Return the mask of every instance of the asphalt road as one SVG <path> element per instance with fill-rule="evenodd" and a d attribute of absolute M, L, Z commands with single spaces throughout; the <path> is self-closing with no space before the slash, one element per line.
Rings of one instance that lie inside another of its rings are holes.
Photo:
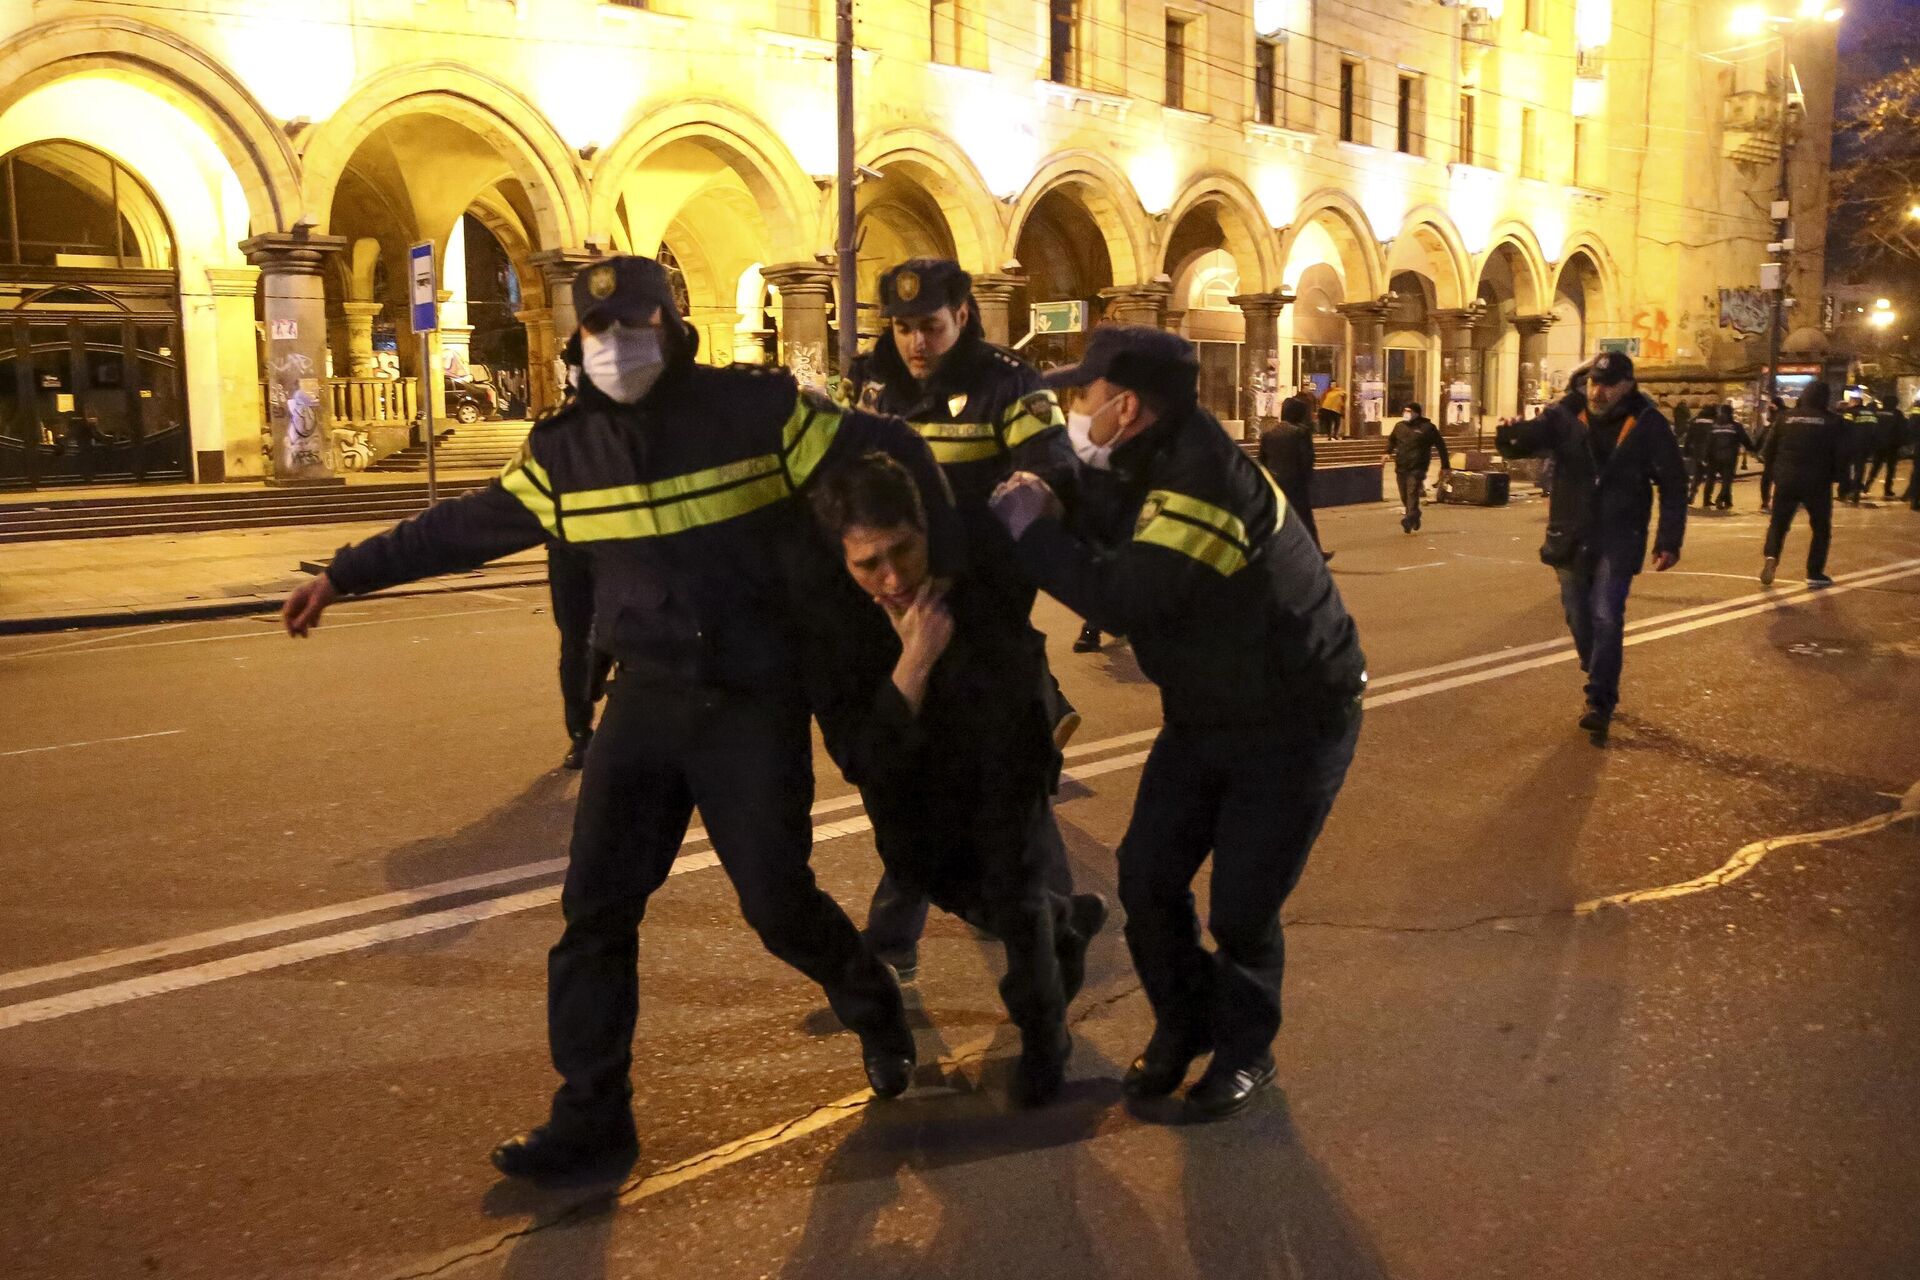
<path fill-rule="evenodd" d="M 637 1089 L 644 1153 L 617 1196 L 532 1192 L 498 1181 L 483 1157 L 496 1139 L 541 1118 L 552 1083 L 543 1038 L 544 952 L 558 933 L 557 880 L 571 809 L 543 593 L 526 589 L 344 605 L 303 645 L 255 618 L 0 640 L 0 1254 L 7 1277 L 1025 1277 L 1909 1277 L 1920 1272 L 1920 606 L 1920 517 L 1895 506 L 1840 511 L 1828 593 L 1754 583 L 1761 524 L 1746 484 L 1740 516 L 1695 518 L 1680 569 L 1637 582 L 1621 715 L 1605 749 L 1575 731 L 1580 699 L 1550 573 L 1535 560 L 1544 508 L 1430 509 L 1424 533 L 1406 538 L 1385 507 L 1329 512 L 1321 522 L 1375 675 L 1358 761 L 1287 916 L 1290 962 L 1278 1091 L 1241 1119 L 1201 1128 L 1123 1105 L 1116 1080 L 1150 1028 L 1116 927 L 1097 940 L 1067 1098 L 1040 1114 L 1007 1113 L 999 1091 L 1013 1045 L 995 991 L 995 949 L 937 917 L 922 956 L 920 1085 L 902 1104 L 866 1107 L 856 1050 L 804 981 L 759 951 L 705 845 L 692 842 L 644 927 Z M 1107 890 L 1158 702 L 1122 647 L 1072 656 L 1073 620 L 1043 600 L 1059 678 L 1086 714 L 1058 811 L 1082 883 Z M 856 803 L 821 756 L 815 863 L 824 884 L 859 918 L 877 868 Z"/>

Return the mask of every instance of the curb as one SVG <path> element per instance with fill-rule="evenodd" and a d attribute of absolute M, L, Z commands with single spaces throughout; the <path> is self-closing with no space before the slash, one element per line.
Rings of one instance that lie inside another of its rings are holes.
<path fill-rule="evenodd" d="M 170 622 L 224 618 L 277 612 L 281 608 L 283 596 L 200 601 L 184 601 L 137 609 L 24 618 L 0 618 L 0 635 L 32 634 L 58 631 L 139 626 Z M 547 578 L 544 569 L 536 573 L 481 581 L 462 581 L 441 585 L 422 585 L 389 589 L 364 598 L 393 598 L 437 595 L 546 584 Z"/>

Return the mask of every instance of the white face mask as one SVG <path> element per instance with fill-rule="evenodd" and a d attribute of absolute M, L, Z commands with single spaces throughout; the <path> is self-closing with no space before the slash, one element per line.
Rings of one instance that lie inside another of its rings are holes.
<path fill-rule="evenodd" d="M 609 398 L 622 405 L 634 405 L 651 389 L 663 371 L 665 362 L 660 332 L 656 327 L 631 327 L 616 323 L 600 334 L 582 332 L 582 369 L 594 386 Z"/>
<path fill-rule="evenodd" d="M 1067 431 L 1072 449 L 1084 465 L 1094 469 L 1109 470 L 1111 455 L 1116 442 L 1112 440 L 1103 445 L 1096 445 L 1090 437 L 1095 418 L 1120 401 L 1117 395 L 1091 413 L 1071 412 L 1067 415 Z"/>

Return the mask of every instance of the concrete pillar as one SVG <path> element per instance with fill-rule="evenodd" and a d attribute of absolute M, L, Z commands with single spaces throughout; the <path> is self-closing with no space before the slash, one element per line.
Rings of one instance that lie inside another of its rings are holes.
<path fill-rule="evenodd" d="M 997 273 L 981 273 L 973 275 L 973 292 L 987 341 L 1004 346 L 1010 343 L 1011 318 L 1010 309 L 1014 293 L 1024 282 L 1023 277 Z"/>
<path fill-rule="evenodd" d="M 346 376 L 354 378 L 372 378 L 377 374 L 373 343 L 373 325 L 383 309 L 383 304 L 369 301 L 343 303 L 346 333 Z"/>
<path fill-rule="evenodd" d="M 1479 362 L 1475 339 L 1478 313 L 1475 309 L 1440 309 L 1432 313 L 1440 328 L 1442 344 L 1442 401 L 1440 414 L 1428 413 L 1445 429 L 1449 424 L 1446 415 L 1451 385 L 1461 381 L 1468 386 L 1470 395 L 1468 413 L 1470 423 L 1476 424 L 1483 400 L 1479 383 Z"/>
<path fill-rule="evenodd" d="M 1348 321 L 1351 374 L 1348 389 L 1347 433 L 1355 435 L 1376 433 L 1380 419 L 1363 420 L 1364 384 L 1385 381 L 1384 328 L 1391 304 L 1383 300 L 1340 304 L 1337 309 Z M 1364 421 L 1370 421 L 1376 430 L 1371 432 L 1364 430 Z"/>
<path fill-rule="evenodd" d="M 266 330 L 268 417 L 271 440 L 268 483 L 326 482 L 335 479 L 332 455 L 330 396 L 324 380 L 327 356 L 327 320 L 322 274 L 328 255 L 345 250 L 346 238 L 275 232 L 248 238 L 239 247 L 264 275 L 264 309 Z"/>
<path fill-rule="evenodd" d="M 545 284 L 555 343 L 555 355 L 559 354 L 578 327 L 578 317 L 573 307 L 572 284 L 579 271 L 603 255 L 581 249 L 553 249 L 537 252 L 529 259 L 541 273 Z"/>
<path fill-rule="evenodd" d="M 1548 382 L 1546 368 L 1549 350 L 1547 333 L 1554 320 L 1553 315 L 1515 316 L 1514 323 L 1520 335 L 1519 404 L 1522 416 L 1529 414 L 1528 405 L 1546 398 Z"/>
<path fill-rule="evenodd" d="M 1293 296 L 1285 292 L 1234 295 L 1227 300 L 1242 311 L 1245 327 L 1242 355 L 1242 412 L 1245 435 L 1250 439 L 1277 420 L 1279 405 L 1277 390 L 1279 379 L 1276 367 L 1278 318 Z"/>
<path fill-rule="evenodd" d="M 1165 327 L 1165 316 L 1171 293 L 1171 283 L 1164 281 L 1153 281 L 1145 284 L 1110 287 L 1099 291 L 1099 296 L 1106 301 L 1104 322 Z"/>
<path fill-rule="evenodd" d="M 827 310 L 836 284 L 833 270 L 816 263 L 787 263 L 762 268 L 762 278 L 778 292 L 781 360 L 803 385 L 825 388 L 829 368 Z"/>
<path fill-rule="evenodd" d="M 530 414 L 537 415 L 542 410 L 559 405 L 563 390 L 556 381 L 553 366 L 556 349 L 551 311 L 546 308 L 527 308 L 514 313 L 515 318 L 526 327 L 528 350 L 528 401 Z"/>
<path fill-rule="evenodd" d="M 219 390 L 218 436 L 195 434 L 195 475 L 202 483 L 261 478 L 265 471 L 262 441 L 266 418 L 261 393 L 261 369 L 255 317 L 255 301 L 261 269 L 250 266 L 206 268 L 213 302 Z"/>

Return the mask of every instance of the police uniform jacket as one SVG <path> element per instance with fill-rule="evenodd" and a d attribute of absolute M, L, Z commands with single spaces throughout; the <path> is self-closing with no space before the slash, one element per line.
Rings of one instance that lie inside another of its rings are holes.
<path fill-rule="evenodd" d="M 1071 485 L 1076 468 L 1058 401 L 1041 383 L 1039 373 L 1018 356 L 985 340 L 976 306 L 971 308 L 966 328 L 923 386 L 909 371 L 888 330 L 857 363 L 844 398 L 867 411 L 901 417 L 926 441 L 953 490 L 975 567 L 982 575 L 981 584 L 1024 620 L 1031 612 L 1035 590 L 1018 572 L 1006 532 L 986 505 L 994 488 L 1016 469 L 1038 474 L 1059 491 Z"/>
<path fill-rule="evenodd" d="M 1715 468 L 1730 467 L 1736 463 L 1742 448 L 1752 452 L 1756 447 L 1752 439 L 1740 423 L 1715 419 L 1711 424 L 1708 446 L 1708 459 Z"/>
<path fill-rule="evenodd" d="M 1831 411 L 1796 411 L 1783 418 L 1769 435 L 1762 458 L 1772 468 L 1776 493 L 1819 493 L 1846 479 L 1852 459 L 1848 425 Z"/>
<path fill-rule="evenodd" d="M 1431 420 L 1422 415 L 1409 420 L 1405 419 L 1395 423 L 1387 438 L 1385 451 L 1393 456 L 1397 470 L 1425 473 L 1436 450 L 1446 465 L 1450 463 L 1447 446 L 1443 437 Z"/>
<path fill-rule="evenodd" d="M 667 371 L 638 404 L 624 407 L 601 395 L 584 376 L 570 404 L 533 428 L 521 453 L 488 487 L 439 504 L 386 532 L 338 552 L 327 572 L 338 590 L 354 595 L 422 577 L 463 570 L 550 539 L 589 550 L 596 570 L 594 646 L 616 658 L 629 677 L 801 696 L 799 653 L 778 546 L 804 526 L 805 514 L 793 496 L 834 459 L 881 449 L 911 470 L 925 497 L 936 567 L 957 569 L 963 543 L 950 502 L 925 443 L 897 421 L 844 409 L 818 393 L 801 389 L 786 369 L 694 364 L 692 330 L 675 330 Z"/>
<path fill-rule="evenodd" d="M 1543 562 L 1557 566 L 1573 565 L 1584 556 L 1601 556 L 1630 573 L 1638 573 L 1644 564 L 1655 487 L 1660 497 L 1659 521 L 1653 538 L 1654 550 L 1678 555 L 1685 532 L 1688 484 L 1684 464 L 1668 420 L 1637 387 L 1610 415 L 1590 422 L 1584 393 L 1575 390 L 1534 419 L 1501 427 L 1496 436 L 1497 451 L 1509 458 L 1548 456 L 1555 460 L 1546 539 L 1540 552 Z"/>
<path fill-rule="evenodd" d="M 1128 637 L 1143 672 L 1159 687 L 1168 724 L 1198 727 L 1253 725 L 1306 733 L 1318 727 L 1321 715 L 1362 692 L 1367 674 L 1358 636 L 1314 540 L 1269 478 L 1226 434 L 1211 414 L 1196 406 L 1177 411 L 1116 449 L 1111 456 L 1111 485 L 1097 513 L 1074 512 L 1076 534 L 1055 517 L 1035 520 L 1017 544 L 1021 559 L 1039 585 L 1098 628 Z"/>

